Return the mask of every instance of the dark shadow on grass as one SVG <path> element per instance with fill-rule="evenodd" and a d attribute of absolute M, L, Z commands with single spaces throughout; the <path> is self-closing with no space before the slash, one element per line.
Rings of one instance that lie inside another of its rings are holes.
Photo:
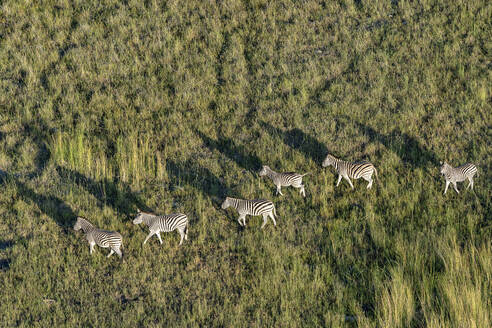
<path fill-rule="evenodd" d="M 387 134 L 383 134 L 366 124 L 358 122 L 348 117 L 339 117 L 335 119 L 339 125 L 338 129 L 343 129 L 345 125 L 354 124 L 360 132 L 368 136 L 371 142 L 378 142 L 384 145 L 388 149 L 392 151 L 406 164 L 416 167 L 426 167 L 429 165 L 436 167 L 439 165 L 439 160 L 435 154 L 424 146 L 414 137 L 397 129 L 394 130 Z"/>
<path fill-rule="evenodd" d="M 235 162 L 244 169 L 249 170 L 255 173 L 261 168 L 261 160 L 256 156 L 248 152 L 245 147 L 240 145 L 236 145 L 232 139 L 228 138 L 220 137 L 216 140 L 213 139 L 205 135 L 201 132 L 197 130 L 197 133 L 200 137 L 205 145 L 211 150 L 216 150 L 220 152 Z"/>
<path fill-rule="evenodd" d="M 49 195 L 42 195 L 37 193 L 25 184 L 19 181 L 15 181 L 18 190 L 20 195 L 30 200 L 36 204 L 40 210 L 48 216 L 52 218 L 60 227 L 66 228 L 70 226 L 73 222 L 76 217 L 76 215 L 68 205 L 59 198 L 55 196 Z"/>
<path fill-rule="evenodd" d="M 0 184 L 2 184 L 6 181 L 7 177 L 7 173 L 4 171 L 0 169 Z"/>
<path fill-rule="evenodd" d="M 118 214 L 123 214 L 127 216 L 130 216 L 134 214 L 137 207 L 146 211 L 150 210 L 140 199 L 136 193 L 132 192 L 129 185 L 120 181 L 105 179 L 97 181 L 78 172 L 63 167 L 57 166 L 56 169 L 62 180 L 72 182 L 80 186 L 91 194 L 103 204 L 107 204 L 117 211 Z"/>
<path fill-rule="evenodd" d="M 48 127 L 42 119 L 37 119 L 36 124 L 28 125 L 24 125 L 24 130 L 27 135 L 31 136 L 33 141 L 36 145 L 38 149 L 34 159 L 36 169 L 32 172 L 27 174 L 26 177 L 30 179 L 42 174 L 51 157 L 51 154 L 46 144 L 50 133 L 50 129 Z"/>
<path fill-rule="evenodd" d="M 20 195 L 27 198 L 36 203 L 40 210 L 49 216 L 59 225 L 65 227 L 73 221 L 77 216 L 68 205 L 67 205 L 59 198 L 55 196 L 48 196 L 39 194 L 29 187 L 24 180 L 32 180 L 42 175 L 51 158 L 51 153 L 47 145 L 47 141 L 50 137 L 53 130 L 49 128 L 45 121 L 38 116 L 36 120 L 29 124 L 25 124 L 23 128 L 26 139 L 30 139 L 37 147 L 37 151 L 34 158 L 35 168 L 33 171 L 22 175 L 23 180 L 19 179 L 19 174 L 12 175 L 0 170 L 0 184 L 7 179 L 11 179 L 16 185 Z M 72 182 L 84 188 L 102 203 L 107 204 L 112 207 L 119 213 L 130 215 L 134 212 L 134 204 L 144 210 L 149 210 L 130 189 L 129 185 L 117 180 L 113 180 L 105 179 L 101 181 L 96 181 L 76 171 L 57 166 L 56 169 L 61 180 L 68 183 Z"/>
<path fill-rule="evenodd" d="M 361 237 L 353 235 L 350 233 L 336 238 L 351 239 L 352 245 L 344 250 L 340 249 L 334 250 L 332 244 L 333 238 L 328 236 L 333 233 L 341 233 L 340 231 L 334 232 L 327 229 L 323 229 L 322 238 L 317 238 L 316 242 L 319 254 L 325 254 L 330 261 L 330 266 L 333 272 L 347 289 L 348 294 L 357 294 L 362 309 L 365 315 L 371 318 L 376 316 L 377 297 L 375 285 L 373 279 L 373 269 L 376 268 L 385 272 L 389 272 L 397 259 L 396 254 L 389 249 L 378 245 L 375 243 L 369 224 L 363 221 L 353 222 L 353 230 L 363 231 Z M 351 212 L 355 212 L 357 216 L 363 217 L 365 210 L 358 206 L 352 204 L 341 210 L 344 213 L 342 217 L 347 217 L 351 216 Z M 349 312 L 344 314 L 352 318 L 357 313 Z"/>
<path fill-rule="evenodd" d="M 0 186 L 8 181 L 12 181 L 15 185 L 20 196 L 26 199 L 26 201 L 30 201 L 36 204 L 41 211 L 51 218 L 60 226 L 64 228 L 71 224 L 76 215 L 69 206 L 56 196 L 39 194 L 29 187 L 23 182 L 19 180 L 17 175 L 10 175 L 0 169 Z"/>
<path fill-rule="evenodd" d="M 14 244 L 13 240 L 0 240 L 0 251 L 4 250 L 13 246 Z"/>
<path fill-rule="evenodd" d="M 11 261 L 10 259 L 0 259 L 0 270 L 3 271 L 7 271 L 9 269 Z"/>
<path fill-rule="evenodd" d="M 166 168 L 170 181 L 173 186 L 178 186 L 185 185 L 190 186 L 199 190 L 209 197 L 213 203 L 220 205 L 224 198 L 229 195 L 229 190 L 222 180 L 220 179 L 208 169 L 197 164 L 190 160 L 183 162 L 176 162 L 169 159 L 166 163 Z"/>
<path fill-rule="evenodd" d="M 279 128 L 277 128 L 266 122 L 260 121 L 260 125 L 273 137 L 279 137 L 286 145 L 303 153 L 305 157 L 310 158 L 315 162 L 321 164 L 328 151 L 325 145 L 317 140 L 317 139 L 297 128 L 285 131 Z"/>

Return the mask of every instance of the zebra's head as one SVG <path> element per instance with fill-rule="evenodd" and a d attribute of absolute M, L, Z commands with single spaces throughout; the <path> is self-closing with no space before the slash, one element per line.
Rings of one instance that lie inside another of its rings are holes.
<path fill-rule="evenodd" d="M 82 220 L 85 220 L 81 217 L 77 217 L 77 220 L 74 226 L 74 230 L 77 231 L 79 231 L 82 227 Z"/>
<path fill-rule="evenodd" d="M 335 157 L 330 154 L 328 154 L 324 160 L 322 164 L 322 167 L 326 167 L 334 164 L 335 162 Z"/>
<path fill-rule="evenodd" d="M 143 222 L 144 215 L 145 214 L 138 209 L 137 210 L 137 215 L 133 221 L 133 224 L 139 224 Z"/>
<path fill-rule="evenodd" d="M 442 162 L 441 160 L 440 165 L 441 163 L 440 173 L 444 175 L 449 169 L 450 165 L 445 162 Z"/>
<path fill-rule="evenodd" d="M 227 209 L 230 205 L 230 201 L 229 203 L 230 197 L 226 197 L 226 198 L 222 204 L 222 206 L 221 204 L 222 209 Z"/>
<path fill-rule="evenodd" d="M 270 167 L 265 165 L 264 165 L 260 171 L 259 174 L 259 176 L 263 176 L 267 175 L 267 173 L 270 169 Z"/>

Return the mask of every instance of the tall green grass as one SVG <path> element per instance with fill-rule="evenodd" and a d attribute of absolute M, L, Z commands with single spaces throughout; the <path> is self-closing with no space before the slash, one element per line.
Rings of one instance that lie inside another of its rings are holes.
<path fill-rule="evenodd" d="M 439 2 L 375 1 L 288 2 L 246 1 L 211 2 L 193 1 L 103 1 L 97 4 L 84 1 L 5 1 L 0 3 L 0 293 L 0 326 L 320 326 L 349 327 L 489 327 L 491 323 L 491 188 L 490 123 L 492 119 L 489 62 L 492 6 L 486 1 Z M 130 224 L 137 208 L 163 213 L 184 212 L 190 217 L 189 240 L 180 248 L 177 233 L 163 234 L 163 246 L 154 237 L 142 248 L 147 229 Z M 91 257 L 85 238 L 71 229 L 77 215 L 85 216 L 100 228 L 120 231 L 124 237 L 125 262 L 105 258 L 106 250 L 98 248 Z M 236 212 L 219 208 L 224 196 L 272 199 L 279 215 L 277 228 L 270 223 L 260 231 L 261 219 L 248 217 L 246 229 L 238 227 Z M 335 170 L 319 165 L 327 152 L 347 160 L 370 160 L 378 169 L 379 178 L 369 192 L 364 181 L 355 180 L 353 192 L 344 180 L 337 189 Z M 439 174 L 440 159 L 456 165 L 471 161 L 480 167 L 474 190 L 443 194 L 444 180 Z M 256 175 L 263 163 L 279 171 L 312 172 L 304 178 L 308 195 L 304 200 L 293 188 L 286 188 L 284 197 L 277 197 L 272 182 Z"/>

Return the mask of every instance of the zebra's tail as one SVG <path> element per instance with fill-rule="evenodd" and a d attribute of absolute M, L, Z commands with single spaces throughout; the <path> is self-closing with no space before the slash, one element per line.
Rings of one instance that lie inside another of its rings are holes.
<path fill-rule="evenodd" d="M 278 218 L 276 211 L 275 205 L 273 205 L 273 213 L 276 219 L 277 218 Z"/>
<path fill-rule="evenodd" d="M 123 240 L 122 236 L 120 235 L 122 234 L 117 233 L 119 234 L 120 244 L 120 248 L 123 249 L 124 249 Z"/>
<path fill-rule="evenodd" d="M 188 223 L 185 228 L 185 237 L 184 235 L 185 240 L 188 240 Z"/>
<path fill-rule="evenodd" d="M 124 261 L 122 262 L 125 262 L 125 253 L 127 253 L 122 251 L 125 249 L 123 243 L 123 242 L 122 240 L 119 248 L 119 250 L 121 254 L 120 258 Z"/>
<path fill-rule="evenodd" d="M 301 177 L 303 177 L 307 175 L 310 175 L 311 173 L 312 172 L 308 172 L 301 175 Z"/>

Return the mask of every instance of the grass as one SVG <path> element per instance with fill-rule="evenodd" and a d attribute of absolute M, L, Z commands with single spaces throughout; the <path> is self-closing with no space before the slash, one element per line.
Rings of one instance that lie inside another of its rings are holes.
<path fill-rule="evenodd" d="M 491 183 L 491 4 L 486 1 L 439 2 L 373 1 L 288 2 L 246 1 L 209 2 L 105 1 L 95 4 L 84 1 L 6 1 L 0 2 L 0 291 L 0 326 L 310 326 L 373 327 L 490 327 L 492 310 Z M 178 233 L 164 234 L 162 247 L 155 236 L 142 248 L 147 231 L 130 223 L 138 208 L 159 213 L 184 212 L 190 217 L 189 240 L 180 248 Z M 123 235 L 126 261 L 103 257 L 108 252 L 98 247 L 92 257 L 83 235 L 72 230 L 77 215 L 85 216 L 99 228 L 117 230 Z M 279 215 L 277 228 L 270 224 L 260 231 L 261 218 L 247 218 L 247 229 L 239 228 L 236 212 L 219 208 L 224 196 L 272 199 Z M 378 168 L 379 179 L 368 192 L 363 181 L 354 181 L 354 192 L 344 180 L 337 189 L 334 170 L 320 167 L 326 153 L 348 160 L 370 160 Z M 480 167 L 474 191 L 464 190 L 458 195 L 452 189 L 444 197 L 444 180 L 437 169 L 442 159 L 455 166 L 471 161 Z M 312 172 L 305 177 L 307 197 L 303 200 L 293 188 L 284 189 L 284 197 L 277 197 L 272 182 L 256 174 L 263 163 L 279 171 Z"/>

